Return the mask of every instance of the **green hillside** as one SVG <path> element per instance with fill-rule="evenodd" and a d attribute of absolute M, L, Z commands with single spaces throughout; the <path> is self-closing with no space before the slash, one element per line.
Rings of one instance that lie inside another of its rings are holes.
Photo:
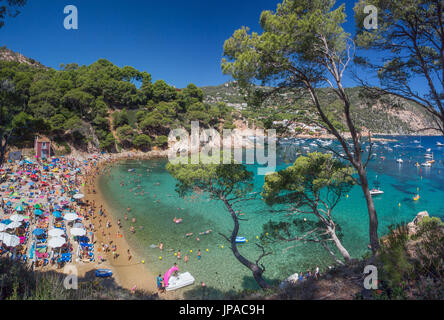
<path fill-rule="evenodd" d="M 0 83 L 1 87 L 0 132 L 3 139 L 8 138 L 10 145 L 22 146 L 31 146 L 36 133 L 47 135 L 69 153 L 69 145 L 82 150 L 95 150 L 118 151 L 122 149 L 133 149 L 148 150 L 154 147 L 164 148 L 167 143 L 167 136 L 171 128 L 184 127 L 189 129 L 191 120 L 199 120 L 202 127 L 218 126 L 222 124 L 226 127 L 232 126 L 232 109 L 222 103 L 214 105 L 203 103 L 203 91 L 192 84 L 180 90 L 162 80 L 153 83 L 149 73 L 127 66 L 120 68 L 103 58 L 88 66 L 80 66 L 74 63 L 60 66 L 60 70 L 44 67 L 4 48 L 0 57 Z"/>
<path fill-rule="evenodd" d="M 433 127 L 433 121 L 430 115 L 422 108 L 415 104 L 403 99 L 392 96 L 376 99 L 365 96 L 361 87 L 346 88 L 353 107 L 354 118 L 358 126 L 368 129 L 375 133 L 404 134 L 424 133 L 417 130 L 427 127 Z M 281 92 L 265 99 L 261 108 L 254 108 L 248 107 L 248 98 L 239 88 L 235 82 L 228 82 L 218 86 L 201 87 L 204 93 L 204 102 L 212 104 L 222 102 L 242 111 L 243 115 L 251 120 L 257 120 L 259 124 L 271 127 L 270 123 L 286 119 L 291 120 L 296 119 L 300 111 L 306 112 L 308 118 L 312 117 L 315 113 L 311 106 L 310 99 L 300 92 L 288 91 Z M 329 113 L 339 121 L 343 123 L 341 110 L 342 105 L 333 92 L 324 88 L 320 88 L 320 98 L 323 105 L 327 106 Z M 264 92 L 271 92 L 272 87 L 255 87 Z M 274 111 L 279 107 L 279 112 Z"/>

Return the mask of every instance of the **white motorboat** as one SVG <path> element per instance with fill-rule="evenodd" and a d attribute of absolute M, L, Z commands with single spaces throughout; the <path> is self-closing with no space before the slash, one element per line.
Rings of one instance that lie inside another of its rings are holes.
<path fill-rule="evenodd" d="M 444 146 L 444 144 L 440 142 L 438 142 L 435 144 L 439 147 L 440 147 Z"/>
<path fill-rule="evenodd" d="M 424 154 L 424 157 L 429 159 L 433 159 L 433 154 Z"/>
<path fill-rule="evenodd" d="M 373 197 L 373 195 L 377 195 L 384 194 L 384 192 L 378 188 L 379 189 L 372 189 L 371 188 L 370 193 Z"/>
<path fill-rule="evenodd" d="M 421 166 L 426 167 L 430 167 L 433 165 L 429 162 L 424 162 L 426 163 L 422 163 Z"/>
<path fill-rule="evenodd" d="M 195 282 L 195 278 L 188 272 L 184 272 L 186 273 L 180 273 L 176 276 L 172 276 L 169 278 L 168 285 L 166 288 L 167 291 L 170 291 L 178 289 L 192 284 Z"/>
<path fill-rule="evenodd" d="M 403 160 L 400 158 L 396 160 L 398 164 L 399 163 L 403 163 Z"/>
<path fill-rule="evenodd" d="M 431 152 L 431 148 L 427 148 L 426 151 L 427 152 Z"/>

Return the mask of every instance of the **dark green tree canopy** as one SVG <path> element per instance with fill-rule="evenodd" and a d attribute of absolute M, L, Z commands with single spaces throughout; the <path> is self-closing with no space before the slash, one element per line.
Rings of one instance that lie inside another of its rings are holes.
<path fill-rule="evenodd" d="M 356 62 L 376 73 L 382 88 L 377 88 L 364 82 L 370 93 L 377 95 L 385 95 L 390 94 L 402 97 L 419 104 L 436 119 L 436 126 L 432 128 L 444 134 L 444 14 L 444 2 L 440 0 L 360 0 L 354 7 L 357 31 L 356 42 L 360 49 L 360 56 L 355 59 Z M 364 13 L 364 8 L 369 5 L 377 7 L 377 28 L 367 30 L 364 25 L 364 20 L 368 14 Z M 382 59 L 369 59 L 365 57 L 369 49 L 379 52 Z M 425 84 L 425 89 L 418 90 L 416 85 L 420 81 Z"/>

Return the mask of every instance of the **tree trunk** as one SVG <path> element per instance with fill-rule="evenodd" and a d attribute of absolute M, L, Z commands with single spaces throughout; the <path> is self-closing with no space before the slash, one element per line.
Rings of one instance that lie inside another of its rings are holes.
<path fill-rule="evenodd" d="M 4 161 L 6 152 L 6 143 L 8 142 L 3 143 L 3 141 L 0 141 L 0 167 L 1 167 Z M 2 139 L 3 140 L 1 136 L 0 139 Z"/>
<path fill-rule="evenodd" d="M 338 264 L 343 265 L 345 264 L 336 256 L 336 255 L 329 247 L 327 243 L 323 241 L 321 241 L 321 245 L 329 252 L 332 257 Z"/>
<path fill-rule="evenodd" d="M 331 237 L 337 248 L 343 257 L 346 262 L 349 262 L 350 260 L 350 255 L 337 236 L 334 229 L 329 228 L 328 230 Z"/>
<path fill-rule="evenodd" d="M 257 264 L 250 261 L 240 254 L 237 248 L 236 239 L 239 229 L 239 224 L 238 219 L 235 213 L 230 204 L 226 199 L 222 199 L 226 207 L 230 213 L 232 218 L 234 222 L 234 227 L 230 238 L 231 246 L 232 251 L 237 260 L 245 266 L 252 271 L 253 276 L 256 281 L 261 288 L 264 289 L 269 287 L 268 283 L 264 280 L 262 276 L 264 270 L 257 265 Z"/>
<path fill-rule="evenodd" d="M 368 181 L 366 171 L 361 167 L 357 168 L 357 169 L 361 184 L 361 187 L 363 191 L 367 204 L 369 219 L 369 234 L 371 249 L 374 256 L 379 247 L 378 232 L 378 221 L 376 211 L 373 200 L 372 196 L 370 193 Z"/>

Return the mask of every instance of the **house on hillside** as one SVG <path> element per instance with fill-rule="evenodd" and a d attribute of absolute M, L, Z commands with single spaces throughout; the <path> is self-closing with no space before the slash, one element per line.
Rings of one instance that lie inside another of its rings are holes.
<path fill-rule="evenodd" d="M 35 157 L 39 159 L 46 159 L 50 158 L 51 154 L 51 141 L 47 138 L 36 136 L 35 139 L 34 149 L 35 151 Z"/>

